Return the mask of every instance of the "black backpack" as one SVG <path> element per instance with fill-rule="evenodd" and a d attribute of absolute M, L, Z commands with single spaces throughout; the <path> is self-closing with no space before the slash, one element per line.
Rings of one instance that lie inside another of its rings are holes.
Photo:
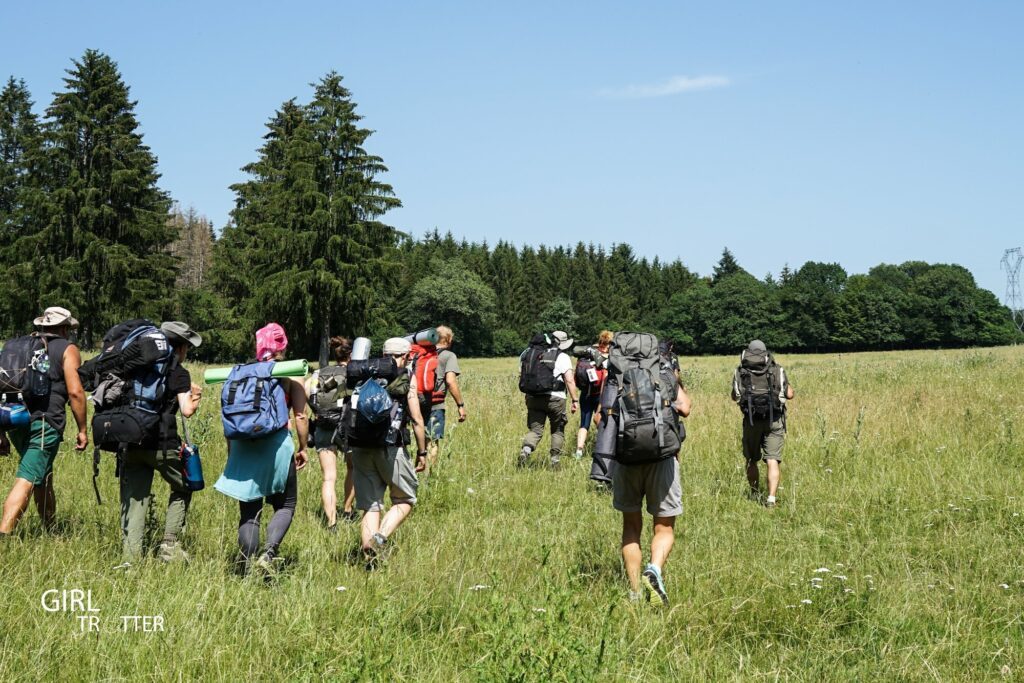
<path fill-rule="evenodd" d="M 556 387 L 556 379 L 554 372 L 554 366 L 560 351 L 547 334 L 539 333 L 531 340 L 530 345 L 521 358 L 521 370 L 519 382 L 519 390 L 528 396 L 537 396 L 550 394 Z"/>
<path fill-rule="evenodd" d="M 0 350 L 0 400 L 5 403 L 25 403 L 40 404 L 49 396 L 51 388 L 47 342 L 44 336 L 37 333 L 11 339 Z"/>
<path fill-rule="evenodd" d="M 673 407 L 677 383 L 670 363 L 665 363 L 659 351 L 657 337 L 652 334 L 623 332 L 616 335 L 610 352 L 608 385 L 603 398 L 607 400 L 605 411 L 607 415 L 614 417 L 617 431 L 614 459 L 621 465 L 636 465 L 654 462 L 676 456 L 684 437 L 679 419 Z"/>
<path fill-rule="evenodd" d="M 173 350 L 165 335 L 150 321 L 143 319 L 134 319 L 115 326 L 104 335 L 100 354 L 81 365 L 79 372 L 84 388 L 93 394 L 90 398 L 96 408 L 92 423 L 93 441 L 97 448 L 114 452 L 127 445 L 139 445 L 155 432 L 160 423 L 159 413 L 165 406 L 166 379 L 176 363 Z"/>
<path fill-rule="evenodd" d="M 741 362 L 737 371 L 739 383 L 738 403 L 743 413 L 752 425 L 755 420 L 766 420 L 773 422 L 784 415 L 784 405 L 781 400 L 780 395 L 782 389 L 780 369 L 769 352 L 755 353 L 744 350 L 741 354 Z"/>
<path fill-rule="evenodd" d="M 597 372 L 598 368 L 592 359 L 585 357 L 580 357 L 577 362 L 574 375 L 576 385 L 579 390 L 581 398 L 588 398 L 592 396 L 596 396 L 600 386 L 600 381 Z"/>
<path fill-rule="evenodd" d="M 347 365 L 329 365 L 318 370 L 317 377 L 317 388 L 311 402 L 318 423 L 323 420 L 323 425 L 335 429 L 341 422 L 344 409 L 344 403 L 349 395 L 346 390 L 347 380 Z"/>
<path fill-rule="evenodd" d="M 344 407 L 343 420 L 345 437 L 349 446 L 364 447 L 399 446 L 405 445 L 406 400 L 409 388 L 409 373 L 398 366 L 393 358 L 387 356 L 373 359 L 349 361 L 346 370 L 346 393 L 350 393 L 351 397 Z M 384 388 L 391 401 L 390 411 L 386 419 L 371 422 L 359 408 L 359 396 L 364 386 L 373 382 Z"/>

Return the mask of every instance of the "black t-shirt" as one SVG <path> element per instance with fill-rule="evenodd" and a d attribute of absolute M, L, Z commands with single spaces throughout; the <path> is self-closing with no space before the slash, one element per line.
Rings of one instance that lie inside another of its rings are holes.
<path fill-rule="evenodd" d="M 160 414 L 160 419 L 155 433 L 141 445 L 145 449 L 160 449 L 161 426 L 164 432 L 164 450 L 175 451 L 181 447 L 181 441 L 177 429 L 178 395 L 184 393 L 191 393 L 191 377 L 187 370 L 177 364 L 169 374 L 165 390 L 165 397 L 164 406 Z"/>

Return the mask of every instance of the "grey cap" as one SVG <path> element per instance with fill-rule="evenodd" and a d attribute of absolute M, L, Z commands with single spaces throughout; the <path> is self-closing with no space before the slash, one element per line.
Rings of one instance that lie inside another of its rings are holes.
<path fill-rule="evenodd" d="M 411 349 L 411 343 L 406 339 L 398 337 L 394 337 L 386 340 L 383 346 L 382 354 L 387 355 L 404 355 L 409 353 Z"/>
<path fill-rule="evenodd" d="M 747 351 L 751 353 L 765 353 L 767 350 L 766 345 L 760 340 L 755 339 L 749 343 Z"/>
<path fill-rule="evenodd" d="M 173 345 L 181 342 L 185 342 L 189 344 L 194 348 L 198 348 L 202 342 L 201 336 L 196 332 L 186 323 L 179 321 L 168 321 L 161 324 L 160 329 L 163 334 L 167 336 Z"/>

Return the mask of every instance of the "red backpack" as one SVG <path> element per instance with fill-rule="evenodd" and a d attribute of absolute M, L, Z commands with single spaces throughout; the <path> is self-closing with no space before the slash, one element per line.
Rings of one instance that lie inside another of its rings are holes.
<path fill-rule="evenodd" d="M 436 346 L 422 343 L 412 345 L 411 351 L 417 387 L 421 404 L 432 405 L 442 403 L 444 399 L 444 392 L 436 392 L 437 382 L 438 354 Z"/>

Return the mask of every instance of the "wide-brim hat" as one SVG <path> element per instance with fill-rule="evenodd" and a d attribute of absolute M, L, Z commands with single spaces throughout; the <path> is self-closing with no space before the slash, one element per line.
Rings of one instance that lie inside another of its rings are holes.
<path fill-rule="evenodd" d="M 68 326 L 72 328 L 77 328 L 79 324 L 78 320 L 73 317 L 69 310 L 62 307 L 48 307 L 43 313 L 43 315 L 34 319 L 33 324 L 38 327 L 51 327 Z"/>
<path fill-rule="evenodd" d="M 185 342 L 189 344 L 194 348 L 198 348 L 202 342 L 201 336 L 191 328 L 188 324 L 181 321 L 166 321 L 160 325 L 161 332 L 168 337 L 172 344 L 176 342 Z"/>
<path fill-rule="evenodd" d="M 557 344 L 558 348 L 563 351 L 570 349 L 575 343 L 574 339 L 570 338 L 565 331 L 554 331 L 552 334 L 553 341 Z"/>
<path fill-rule="evenodd" d="M 384 343 L 382 353 L 385 355 L 395 355 L 395 356 L 408 354 L 411 350 L 411 344 L 407 339 L 399 337 L 388 338 Z"/>

